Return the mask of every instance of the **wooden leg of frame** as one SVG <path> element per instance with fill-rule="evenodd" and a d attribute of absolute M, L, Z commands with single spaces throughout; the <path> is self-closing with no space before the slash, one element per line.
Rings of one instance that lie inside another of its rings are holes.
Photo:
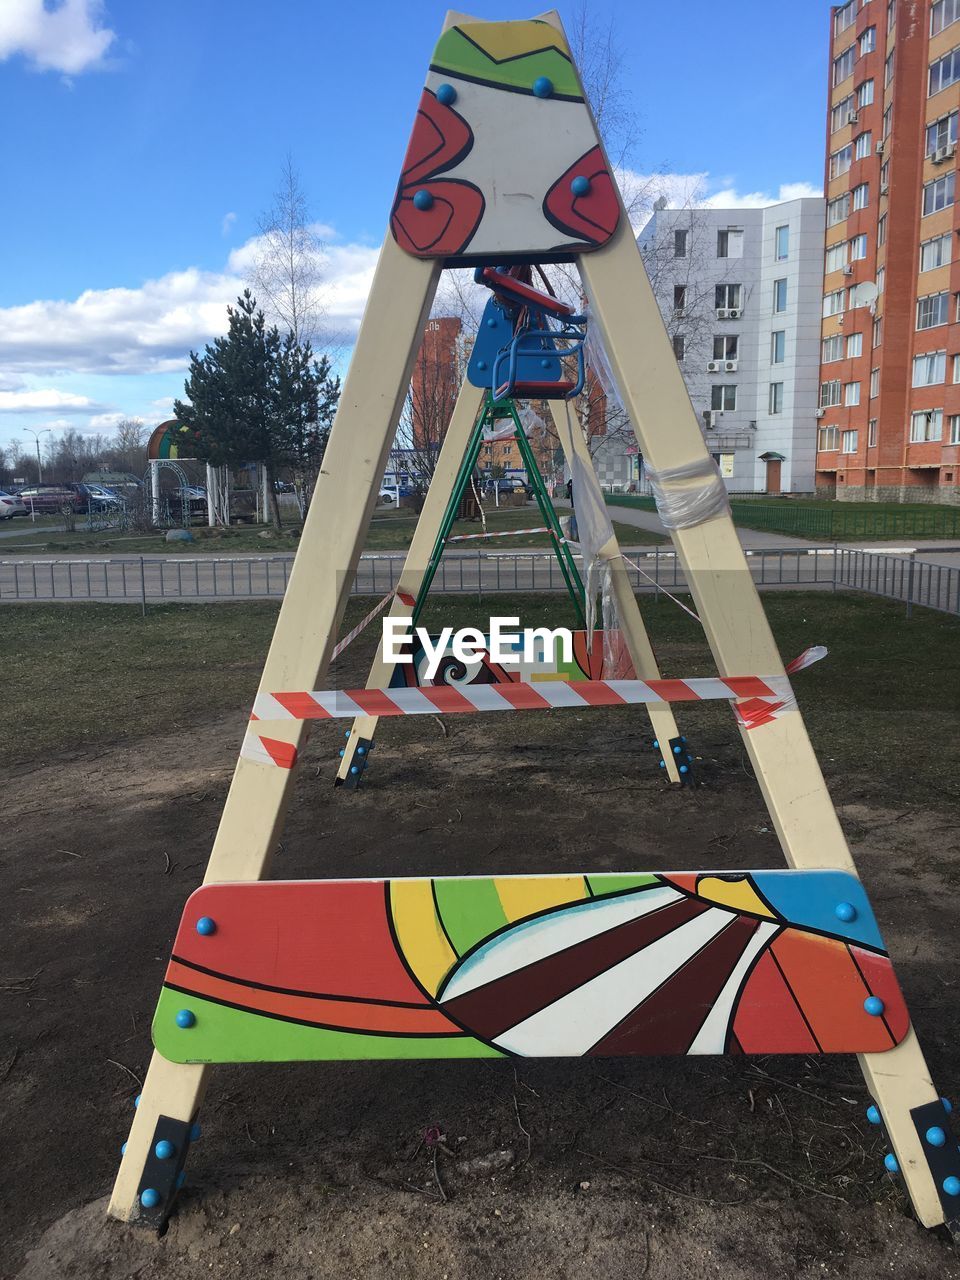
<path fill-rule="evenodd" d="M 615 535 L 600 551 L 600 555 L 610 564 L 611 584 L 628 651 L 638 678 L 655 679 L 661 677 L 657 662 Z M 556 431 L 569 466 L 574 453 L 582 460 L 587 481 L 595 487 L 594 499 L 603 505 L 603 495 L 581 426 L 566 402 L 551 401 L 550 405 Z M 650 704 L 647 708 L 653 731 L 670 781 L 679 784 L 680 776 L 673 754 L 669 747 L 670 740 L 679 737 L 679 731 L 670 704 L 656 705 Z"/>
<path fill-rule="evenodd" d="M 261 680 L 261 692 L 319 687 L 325 675 L 384 471 L 418 346 L 440 274 L 440 264 L 409 257 L 387 236 L 383 246 L 320 475 Z M 292 752 L 306 741 L 304 724 L 270 725 L 273 750 L 287 767 L 243 756 L 238 760 L 204 881 L 257 880 L 265 876 L 282 830 L 293 781 Z M 195 1117 L 205 1087 L 207 1067 L 174 1065 L 154 1054 L 116 1181 L 109 1212 L 123 1221 L 141 1217 L 140 1183 L 160 1116 L 187 1123 Z"/>
<path fill-rule="evenodd" d="M 710 459 L 627 218 L 622 212 L 619 230 L 604 248 L 578 258 L 579 267 L 610 363 L 644 458 L 658 472 Z M 781 674 L 783 666 L 728 510 L 724 510 L 701 524 L 673 530 L 673 540 L 721 675 Z M 740 730 L 788 863 L 799 868 L 831 867 L 856 871 L 801 715 L 791 712 L 753 730 Z M 897 1050 L 860 1058 L 869 1089 L 882 1114 L 918 1218 L 928 1227 L 944 1221 L 943 1209 L 909 1110 L 937 1098 L 916 1038 L 912 1034 Z"/>
<path fill-rule="evenodd" d="M 451 493 L 482 404 L 484 392 L 464 379 L 437 461 L 421 514 L 417 523 L 398 584 L 398 594 L 391 603 L 388 614 L 393 617 L 410 617 L 414 606 L 402 600 L 415 601 L 421 587 Z M 347 778 L 359 742 L 373 740 L 379 717 L 365 716 L 355 719 L 336 775 L 341 781 Z M 392 674 L 393 667 L 382 660 L 382 647 L 378 648 L 365 685 L 368 689 L 385 688 Z"/>

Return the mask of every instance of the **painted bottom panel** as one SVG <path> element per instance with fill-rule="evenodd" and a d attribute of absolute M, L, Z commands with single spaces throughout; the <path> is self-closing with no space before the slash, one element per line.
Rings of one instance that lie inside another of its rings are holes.
<path fill-rule="evenodd" d="M 863 887 L 855 877 L 840 871 L 657 873 L 218 884 L 202 887 L 187 901 L 153 1026 L 154 1045 L 175 1062 L 293 1061 L 347 1059 L 884 1052 L 902 1040 L 909 1027 L 908 1014 Z"/>

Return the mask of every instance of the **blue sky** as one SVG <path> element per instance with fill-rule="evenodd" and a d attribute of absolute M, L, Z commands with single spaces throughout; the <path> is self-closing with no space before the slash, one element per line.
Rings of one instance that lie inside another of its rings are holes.
<path fill-rule="evenodd" d="M 27 444 L 22 426 L 64 425 L 106 430 L 119 415 L 159 422 L 182 387 L 186 353 L 220 331 L 225 305 L 244 282 L 259 214 L 269 203 L 285 153 L 291 152 L 328 243 L 328 312 L 348 333 L 359 317 L 427 63 L 447 5 L 431 1 L 336 3 L 324 0 L 3 0 L 0 4 L 0 151 L 6 182 L 0 214 L 4 251 L 0 280 L 0 447 L 15 437 Z M 765 203 L 794 183 L 818 190 L 822 181 L 829 5 L 816 1 L 778 6 L 747 0 L 719 10 L 714 0 L 660 6 L 638 0 L 588 0 L 590 25 L 605 29 L 612 22 L 639 127 L 629 164 L 642 174 L 663 173 L 666 190 L 682 189 L 698 174 L 702 192 L 720 203 Z M 536 5 L 476 0 L 467 10 L 481 18 L 534 17 Z M 561 16 L 571 26 L 576 6 L 560 3 Z"/>

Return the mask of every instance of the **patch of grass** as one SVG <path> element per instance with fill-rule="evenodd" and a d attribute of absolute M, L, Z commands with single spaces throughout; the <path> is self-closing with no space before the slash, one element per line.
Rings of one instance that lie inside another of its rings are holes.
<path fill-rule="evenodd" d="M 205 718 L 243 712 L 251 703 L 279 608 L 274 602 L 232 604 L 151 606 L 146 619 L 127 604 L 28 605 L 4 609 L 0 639 L 5 719 L 18 730 L 0 739 L 0 762 L 9 764 L 62 750 L 95 749 L 115 742 L 192 729 Z M 791 593 L 765 594 L 764 605 L 783 656 L 789 659 L 813 643 L 827 644 L 829 658 L 797 676 L 794 685 L 813 741 L 827 774 L 857 775 L 869 793 L 884 794 L 890 802 L 960 797 L 960 620 L 919 608 L 908 623 L 901 606 L 859 594 Z M 493 602 L 460 596 L 431 598 L 422 620 L 426 627 L 488 625 L 490 612 L 521 617 L 523 625 L 573 625 L 569 605 L 561 595 L 498 595 Z M 666 601 L 643 598 L 642 611 L 666 676 L 709 675 L 714 670 L 702 631 L 693 619 Z M 378 630 L 374 624 L 347 652 L 330 682 L 345 688 L 363 684 Z M 676 708 L 683 727 L 718 727 L 735 742 L 736 731 L 727 708 L 718 703 Z M 550 733 L 568 748 L 589 728 L 587 716 L 549 714 Z M 350 601 L 344 632 L 370 607 L 367 599 Z M 511 733 L 511 717 L 488 717 L 490 734 Z M 607 717 L 612 735 L 628 713 L 616 709 L 588 714 Z"/>

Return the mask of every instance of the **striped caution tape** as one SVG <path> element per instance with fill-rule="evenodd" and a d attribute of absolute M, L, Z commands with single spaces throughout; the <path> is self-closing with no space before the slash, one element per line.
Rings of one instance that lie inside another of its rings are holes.
<path fill-rule="evenodd" d="M 413 597 L 401 591 L 397 588 L 387 594 L 362 621 L 355 626 L 335 647 L 331 656 L 331 661 L 336 659 L 365 628 L 382 613 L 395 596 L 399 598 L 404 605 L 412 608 L 415 602 Z"/>
<path fill-rule="evenodd" d="M 554 532 L 549 526 L 490 532 L 467 535 L 457 535 L 447 539 L 447 543 L 480 539 L 510 537 Z M 564 543 L 568 540 L 561 537 L 558 541 Z"/>

